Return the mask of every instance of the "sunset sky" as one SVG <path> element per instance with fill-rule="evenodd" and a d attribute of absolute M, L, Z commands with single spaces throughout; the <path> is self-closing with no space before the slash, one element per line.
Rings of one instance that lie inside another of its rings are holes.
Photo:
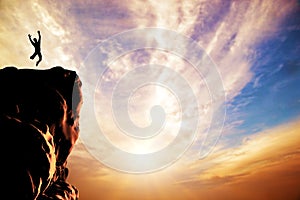
<path fill-rule="evenodd" d="M 102 0 L 70 1 L 30 0 L 26 1 L 0 0 L 0 67 L 13 66 L 20 68 L 45 69 L 58 66 L 77 71 L 82 81 L 83 103 L 80 120 L 80 136 L 69 158 L 68 165 L 70 169 L 69 182 L 79 188 L 80 200 L 153 200 L 244 199 L 287 199 L 296 200 L 300 199 L 300 23 L 300 2 L 296 0 L 190 0 L 168 0 L 164 1 L 144 0 Z M 37 30 L 41 31 L 43 60 L 37 68 L 29 57 L 34 52 L 27 35 L 37 36 Z M 140 162 L 136 162 L 134 155 L 141 156 Z"/>

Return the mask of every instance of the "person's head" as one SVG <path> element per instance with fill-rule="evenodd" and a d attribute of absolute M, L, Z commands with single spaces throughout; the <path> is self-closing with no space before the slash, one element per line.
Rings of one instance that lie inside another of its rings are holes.
<path fill-rule="evenodd" d="M 37 42 L 37 39 L 35 38 L 32 39 L 34 40 L 32 41 Z"/>

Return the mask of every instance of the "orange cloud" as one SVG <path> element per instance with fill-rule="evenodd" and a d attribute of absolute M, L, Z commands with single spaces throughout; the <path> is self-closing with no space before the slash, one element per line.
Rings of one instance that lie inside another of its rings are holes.
<path fill-rule="evenodd" d="M 204 199 L 264 199 L 295 199 L 300 197 L 299 189 L 300 185 L 300 124 L 298 120 L 276 127 L 248 137 L 244 141 L 239 147 L 220 150 L 202 160 L 191 163 L 176 163 L 172 166 L 164 170 L 155 173 L 138 175 L 119 173 L 104 166 L 89 156 L 82 145 L 78 144 L 74 153 L 71 157 L 69 165 L 71 169 L 70 180 L 73 184 L 78 186 L 81 193 L 81 200 L 95 200 L 100 198 L 109 199 L 129 199 L 133 200 L 144 199 L 156 199 L 160 200 L 175 199 L 199 199 L 200 197 Z"/>
<path fill-rule="evenodd" d="M 299 167 L 300 161 L 300 127 L 299 118 L 297 120 L 259 133 L 245 138 L 244 142 L 239 147 L 220 150 L 206 159 L 196 162 L 190 166 L 190 170 L 183 176 L 187 176 L 188 173 L 192 174 L 190 179 L 183 180 L 177 183 L 185 185 L 193 190 L 199 187 L 207 188 L 204 193 L 211 193 L 207 191 L 214 191 L 221 194 L 225 193 L 224 199 L 293 199 L 300 196 L 298 189 L 300 185 L 300 171 Z M 215 200 L 218 196 L 211 194 Z"/>

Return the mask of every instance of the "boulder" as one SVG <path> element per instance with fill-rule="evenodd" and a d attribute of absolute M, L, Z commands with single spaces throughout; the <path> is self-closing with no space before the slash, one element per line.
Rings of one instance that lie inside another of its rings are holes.
<path fill-rule="evenodd" d="M 9 184 L 4 184 L 4 191 L 11 193 L 15 199 L 78 199 L 79 195 L 77 188 L 67 182 L 68 173 L 67 160 L 79 136 L 79 115 L 82 103 L 81 80 L 75 71 L 69 70 L 58 66 L 48 69 L 43 70 L 31 69 L 19 69 L 15 67 L 5 67 L 0 70 L 0 89 L 1 93 L 0 104 L 0 133 L 5 142 L 1 147 L 4 153 L 5 171 L 4 181 Z"/>

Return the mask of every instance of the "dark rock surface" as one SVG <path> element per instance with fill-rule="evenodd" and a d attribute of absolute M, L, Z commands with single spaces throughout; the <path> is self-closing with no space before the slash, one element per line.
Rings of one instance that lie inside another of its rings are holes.
<path fill-rule="evenodd" d="M 79 198 L 79 193 L 76 187 L 67 182 L 68 172 L 67 163 L 67 159 L 74 145 L 78 138 L 79 130 L 79 115 L 82 102 L 81 83 L 80 79 L 76 72 L 59 67 L 44 70 L 26 69 L 18 69 L 14 67 L 6 67 L 0 70 L 0 89 L 1 93 L 0 102 L 0 132 L 2 139 L 1 151 L 3 155 L 1 163 L 2 163 L 4 186 L 2 186 L 2 194 L 6 194 L 12 199 L 36 199 L 40 200 L 53 199 L 67 199 L 74 200 Z"/>

